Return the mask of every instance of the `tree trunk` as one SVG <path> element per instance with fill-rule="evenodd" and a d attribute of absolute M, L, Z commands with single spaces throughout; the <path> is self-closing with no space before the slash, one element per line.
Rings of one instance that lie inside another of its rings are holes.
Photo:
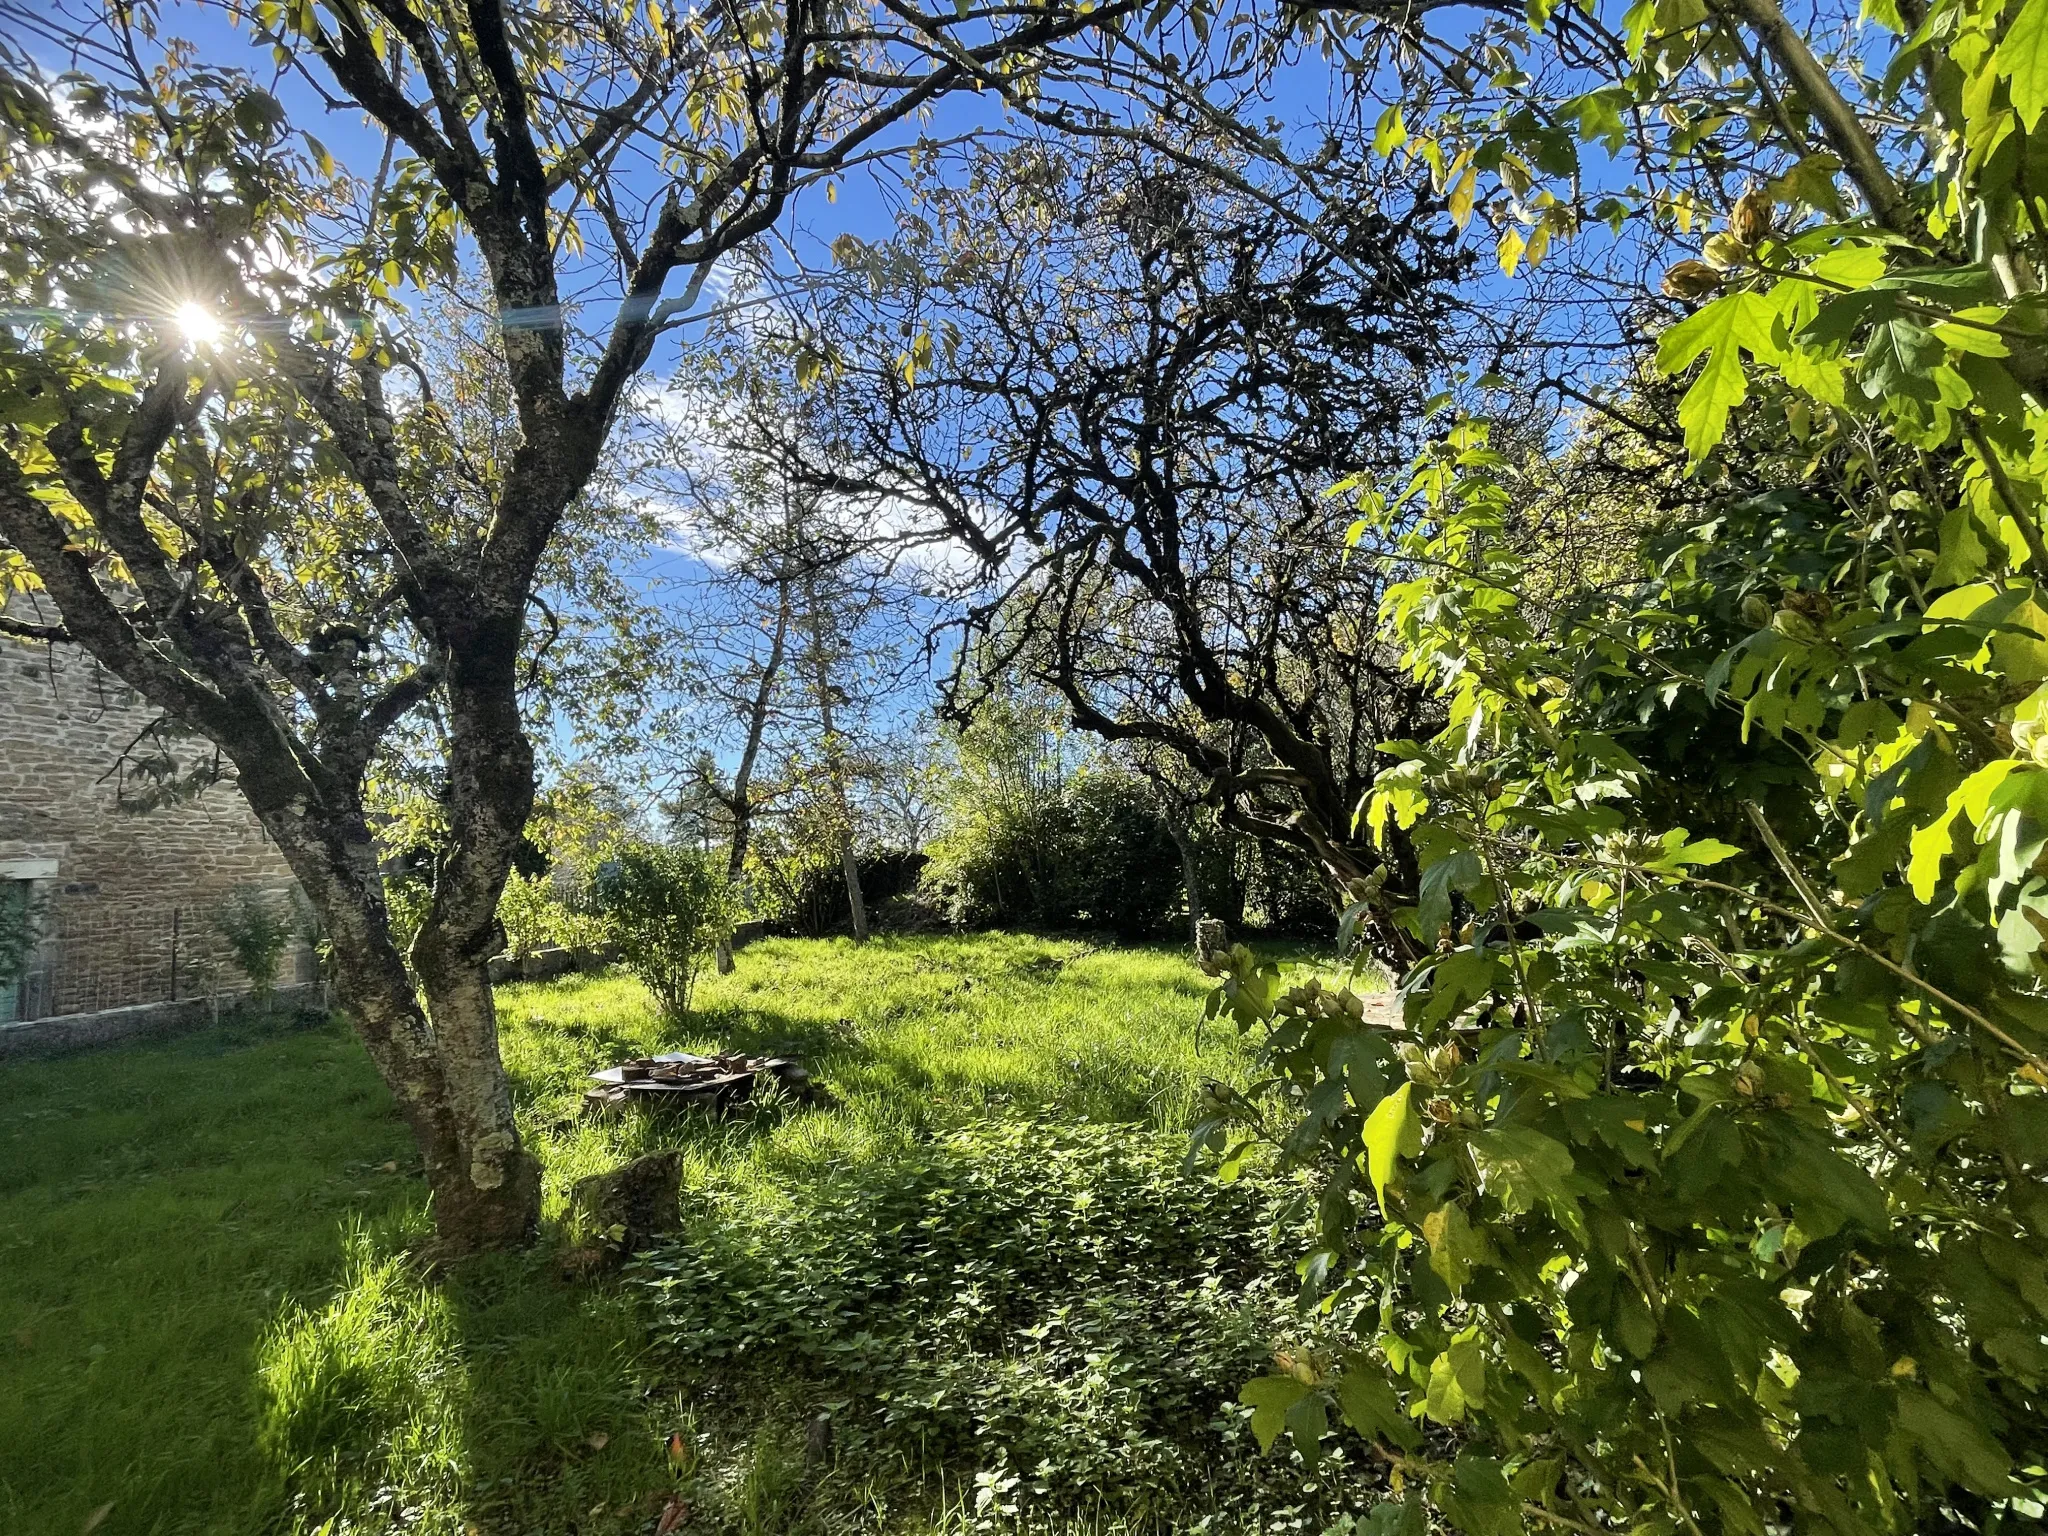
<path fill-rule="evenodd" d="M 1180 854 L 1189 912 L 1191 942 L 1198 951 L 1201 946 L 1201 926 L 1204 913 L 1196 850 L 1191 832 L 1180 824 L 1176 818 L 1180 808 L 1169 806 L 1164 809 L 1167 828 Z"/>
<path fill-rule="evenodd" d="M 742 880 L 754 808 L 751 796 L 751 780 L 761 747 L 775 687 L 784 656 L 791 613 L 791 579 L 785 574 L 778 582 L 778 610 L 769 653 L 749 708 L 747 732 L 727 806 L 733 821 L 728 863 L 728 883 L 736 885 Z M 714 956 L 718 974 L 730 974 L 734 967 L 730 937 L 720 941 Z"/>
<path fill-rule="evenodd" d="M 447 777 L 449 840 L 438 865 L 432 902 L 411 950 L 446 1073 L 443 1090 L 457 1139 L 450 1179 L 435 1189 L 437 1227 L 445 1244 L 459 1253 L 526 1240 L 539 1225 L 539 1168 L 521 1145 L 500 1052 L 488 960 L 504 947 L 498 904 L 531 813 L 535 793 L 534 756 L 518 706 L 517 669 L 523 620 L 523 596 L 518 605 L 472 612 L 448 638 L 447 718 L 450 726 Z"/>
<path fill-rule="evenodd" d="M 453 1259 L 530 1240 L 538 1225 L 540 1186 L 539 1167 L 520 1144 L 506 1075 L 498 1052 L 494 1005 L 485 961 L 462 960 L 447 935 L 438 897 L 415 944 L 422 986 L 418 991 L 392 939 L 374 840 L 360 805 L 341 808 L 278 800 L 268 776 L 244 769 L 242 787 L 318 913 L 336 960 L 336 996 L 415 1136 L 432 1198 L 438 1257 Z"/>
<path fill-rule="evenodd" d="M 847 890 L 852 935 L 856 943 L 865 943 L 869 936 L 868 922 L 853 841 L 850 804 L 846 786 L 843 755 L 835 728 L 823 616 L 814 579 L 808 580 L 808 603 L 814 674 L 829 775 L 841 826 L 841 864 Z"/>
<path fill-rule="evenodd" d="M 843 844 L 841 858 L 843 874 L 847 888 L 852 934 L 856 943 L 864 943 L 869 937 L 869 927 L 856 855 L 849 835 Z"/>
<path fill-rule="evenodd" d="M 540 1165 L 522 1145 L 515 1119 L 509 1084 L 499 1052 L 494 1002 L 486 970 L 459 964 L 429 980 L 423 979 L 441 1071 L 432 1096 L 403 1095 L 400 1103 L 423 1151 L 440 1256 L 453 1259 L 492 1249 L 523 1245 L 534 1237 L 538 1224 L 541 1187 Z M 362 1020 L 386 1004 L 389 992 L 380 988 L 375 996 L 358 999 L 351 1010 Z"/>

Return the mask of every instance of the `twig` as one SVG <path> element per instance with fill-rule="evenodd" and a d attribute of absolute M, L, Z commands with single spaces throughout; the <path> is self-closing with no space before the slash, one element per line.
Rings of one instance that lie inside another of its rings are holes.
<path fill-rule="evenodd" d="M 1744 809 L 1780 865 L 1808 905 L 1810 921 L 1822 935 L 1865 956 L 1951 1010 L 1972 1021 L 2037 1070 L 2048 1074 L 2048 1063 L 1985 1016 L 1877 950 L 1835 929 L 1823 914 L 1812 889 L 1795 867 L 1758 806 L 1745 802 Z M 1754 895 L 1711 880 L 1698 880 L 1700 884 L 1728 891 L 1754 901 Z"/>

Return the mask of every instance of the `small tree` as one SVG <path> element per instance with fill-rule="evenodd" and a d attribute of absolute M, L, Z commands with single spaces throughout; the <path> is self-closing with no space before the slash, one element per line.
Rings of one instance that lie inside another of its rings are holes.
<path fill-rule="evenodd" d="M 253 997 L 266 999 L 273 990 L 279 965 L 295 934 L 294 914 L 268 893 L 252 886 L 238 886 L 211 912 L 212 925 L 226 943 L 237 968 L 249 982 Z"/>
<path fill-rule="evenodd" d="M 627 844 L 594 872 L 588 902 L 626 965 L 654 996 L 667 1021 L 678 1025 L 688 1018 L 695 982 L 707 957 L 729 936 L 733 912 L 732 888 L 709 856 L 686 845 L 637 842 Z"/>
<path fill-rule="evenodd" d="M 31 887 L 25 882 L 10 881 L 0 885 L 0 988 L 11 987 L 26 971 L 35 946 L 40 907 L 31 894 Z"/>

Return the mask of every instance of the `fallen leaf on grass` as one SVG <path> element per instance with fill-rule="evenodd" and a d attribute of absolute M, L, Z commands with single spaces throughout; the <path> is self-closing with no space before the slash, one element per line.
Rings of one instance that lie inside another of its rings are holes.
<path fill-rule="evenodd" d="M 604 1450 L 609 1441 L 609 1433 L 604 1431 L 597 1431 L 587 1437 L 586 1443 L 592 1452 Z"/>
<path fill-rule="evenodd" d="M 91 1512 L 82 1524 L 80 1536 L 87 1536 L 101 1526 L 115 1506 L 114 1501 L 108 1501 Z"/>
<path fill-rule="evenodd" d="M 665 1506 L 656 1529 L 655 1536 L 667 1536 L 682 1525 L 689 1518 L 690 1508 L 688 1502 L 678 1497 L 672 1497 Z"/>

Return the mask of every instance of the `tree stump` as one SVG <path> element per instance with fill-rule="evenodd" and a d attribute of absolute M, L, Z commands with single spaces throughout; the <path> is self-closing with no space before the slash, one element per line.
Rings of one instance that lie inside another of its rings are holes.
<path fill-rule="evenodd" d="M 609 1172 L 581 1179 L 572 1187 L 571 1209 L 592 1236 L 593 1246 L 614 1265 L 679 1226 L 680 1152 L 670 1151 L 645 1155 Z"/>

